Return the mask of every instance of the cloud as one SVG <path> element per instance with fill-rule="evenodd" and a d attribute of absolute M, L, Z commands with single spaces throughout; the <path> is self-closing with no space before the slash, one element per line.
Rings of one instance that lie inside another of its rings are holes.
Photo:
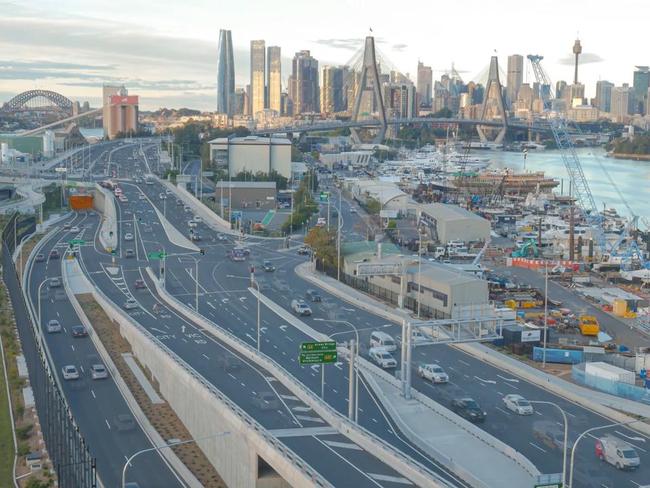
<path fill-rule="evenodd" d="M 358 38 L 331 38 L 329 39 L 321 39 L 314 41 L 317 45 L 318 44 L 326 46 L 336 49 L 344 49 L 352 51 L 356 51 L 362 47 L 364 43 L 364 39 Z"/>
<path fill-rule="evenodd" d="M 392 49 L 396 51 L 405 51 L 408 47 L 408 45 L 403 43 L 392 44 Z"/>
<path fill-rule="evenodd" d="M 584 64 L 599 63 L 605 61 L 602 57 L 597 54 L 593 53 L 582 53 L 579 58 L 579 64 Z M 558 64 L 565 65 L 574 65 L 575 61 L 575 55 L 571 55 L 562 58 L 558 60 Z"/>

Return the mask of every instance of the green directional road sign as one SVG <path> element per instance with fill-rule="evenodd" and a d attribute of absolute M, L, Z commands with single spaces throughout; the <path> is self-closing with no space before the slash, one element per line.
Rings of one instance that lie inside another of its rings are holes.
<path fill-rule="evenodd" d="M 321 191 L 319 197 L 319 198 L 321 202 L 327 202 L 329 199 L 330 192 L 329 194 L 329 192 Z"/>
<path fill-rule="evenodd" d="M 302 342 L 300 348 L 301 352 L 336 352 L 336 341 L 326 341 L 324 342 Z"/>
<path fill-rule="evenodd" d="M 72 239 L 74 240 L 70 240 L 69 243 L 71 246 L 78 245 L 83 245 L 85 244 L 85 240 L 77 239 Z"/>
<path fill-rule="evenodd" d="M 301 365 L 308 364 L 328 364 L 337 362 L 337 351 L 329 351 L 327 352 L 300 352 L 299 358 L 299 362 Z"/>
<path fill-rule="evenodd" d="M 148 253 L 148 259 L 158 260 L 163 259 L 167 256 L 165 252 L 152 252 Z"/>

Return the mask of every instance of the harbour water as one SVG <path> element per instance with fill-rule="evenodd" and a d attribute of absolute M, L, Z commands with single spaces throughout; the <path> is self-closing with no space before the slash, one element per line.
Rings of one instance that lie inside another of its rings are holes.
<path fill-rule="evenodd" d="M 629 212 L 605 173 L 604 168 L 614 182 L 634 213 L 640 217 L 650 218 L 650 162 L 606 158 L 604 149 L 598 148 L 579 148 L 577 152 L 596 203 L 601 209 L 603 205 L 616 208 L 621 215 L 629 216 Z M 523 153 L 511 152 L 475 152 L 478 157 L 488 157 L 491 161 L 490 168 L 499 168 L 508 167 L 518 171 L 544 171 L 546 175 L 563 180 L 564 193 L 568 193 L 569 188 L 568 175 L 564 166 L 561 155 L 557 150 L 533 151 L 529 152 L 525 162 Z"/>

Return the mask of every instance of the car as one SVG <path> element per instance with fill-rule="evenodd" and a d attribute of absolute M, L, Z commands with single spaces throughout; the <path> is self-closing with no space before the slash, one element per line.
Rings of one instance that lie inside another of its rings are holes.
<path fill-rule="evenodd" d="M 145 289 L 147 288 L 145 283 L 144 280 L 140 279 L 136 279 L 134 283 L 134 288 L 137 289 Z"/>
<path fill-rule="evenodd" d="M 124 238 L 125 241 L 133 241 L 134 239 L 134 237 L 132 233 L 125 233 Z"/>
<path fill-rule="evenodd" d="M 396 351 L 397 347 L 392 337 L 388 334 L 384 332 L 380 331 L 373 331 L 370 336 L 369 344 L 370 348 L 382 348 L 389 352 Z"/>
<path fill-rule="evenodd" d="M 124 196 L 126 195 L 121 195 L 119 198 L 120 202 L 125 203 L 129 202 L 128 197 Z"/>
<path fill-rule="evenodd" d="M 253 396 L 253 404 L 261 410 L 267 411 L 272 410 L 276 410 L 280 408 L 280 402 L 276 394 L 272 392 L 259 392 Z"/>
<path fill-rule="evenodd" d="M 173 192 L 169 189 L 166 189 L 165 194 L 167 195 L 171 195 L 172 193 Z"/>
<path fill-rule="evenodd" d="M 60 257 L 60 252 L 56 249 L 52 249 L 49 255 L 50 259 L 59 259 Z"/>
<path fill-rule="evenodd" d="M 61 325 L 58 320 L 54 319 L 50 319 L 52 320 L 49 320 L 46 326 L 46 329 L 48 333 L 56 333 L 61 332 L 62 328 Z"/>
<path fill-rule="evenodd" d="M 85 337 L 88 335 L 87 331 L 83 325 L 76 325 L 72 327 L 71 328 L 71 333 L 72 337 L 78 338 Z"/>
<path fill-rule="evenodd" d="M 263 268 L 265 272 L 274 272 L 276 268 L 275 267 L 271 261 L 265 260 L 263 264 Z"/>
<path fill-rule="evenodd" d="M 161 200 L 165 200 L 166 199 L 166 195 L 164 193 L 160 193 L 159 195 L 159 199 Z"/>
<path fill-rule="evenodd" d="M 291 303 L 291 308 L 296 315 L 307 316 L 311 316 L 312 312 L 311 308 L 301 299 L 294 299 Z"/>
<path fill-rule="evenodd" d="M 352 207 L 351 207 L 349 212 L 351 213 L 349 214 L 357 214 L 357 212 L 356 208 Z"/>
<path fill-rule="evenodd" d="M 551 449 L 557 449 L 562 450 L 564 446 L 564 432 L 562 427 L 552 421 L 537 421 L 533 423 L 533 436 L 538 442 Z M 567 444 L 569 447 L 573 444 L 570 437 Z"/>
<path fill-rule="evenodd" d="M 192 228 L 196 228 L 198 223 L 193 220 L 189 220 L 187 223 L 188 227 Z"/>
<path fill-rule="evenodd" d="M 65 365 L 62 369 L 63 379 L 66 380 L 76 380 L 80 377 L 79 373 L 77 369 L 74 365 Z"/>
<path fill-rule="evenodd" d="M 312 302 L 321 302 L 322 300 L 321 296 L 320 295 L 316 290 L 312 289 L 308 289 L 305 294 L 305 297 Z"/>
<path fill-rule="evenodd" d="M 176 205 L 179 206 L 183 205 L 183 201 L 179 199 L 176 200 Z"/>
<path fill-rule="evenodd" d="M 62 286 L 62 282 L 60 278 L 56 277 L 53 277 L 52 279 L 51 277 L 48 284 L 49 288 L 59 288 Z"/>
<path fill-rule="evenodd" d="M 73 233 L 78 233 L 80 232 L 80 228 L 78 226 L 74 226 L 70 228 L 70 232 Z"/>
<path fill-rule="evenodd" d="M 217 235 L 217 240 L 220 241 L 227 241 L 228 239 L 228 238 L 225 234 L 219 233 Z"/>
<path fill-rule="evenodd" d="M 135 255 L 135 251 L 132 249 L 126 249 L 125 252 L 125 258 L 133 258 Z"/>
<path fill-rule="evenodd" d="M 131 414 L 120 414 L 115 417 L 114 423 L 118 431 L 125 432 L 132 431 L 136 429 L 136 424 L 134 419 Z"/>
<path fill-rule="evenodd" d="M 460 416 L 471 422 L 481 422 L 485 421 L 487 413 L 481 409 L 478 403 L 474 399 L 467 397 L 462 398 L 457 398 L 452 400 L 451 407 L 454 412 Z"/>
<path fill-rule="evenodd" d="M 183 209 L 186 213 L 187 212 L 191 211 L 191 207 L 187 205 L 184 205 Z"/>
<path fill-rule="evenodd" d="M 44 262 L 45 260 L 45 255 L 41 253 L 38 253 L 35 257 L 35 262 Z"/>
<path fill-rule="evenodd" d="M 139 307 L 138 302 L 133 298 L 128 298 L 125 303 L 124 301 L 123 307 L 124 309 L 129 310 L 135 309 Z"/>
<path fill-rule="evenodd" d="M 297 254 L 300 255 L 308 255 L 310 254 L 310 250 L 309 247 L 305 246 L 301 246 L 297 251 Z"/>
<path fill-rule="evenodd" d="M 64 222 L 63 229 L 65 230 L 69 230 L 71 228 L 71 224 L 67 222 L 65 224 Z"/>
<path fill-rule="evenodd" d="M 195 232 L 194 232 L 190 234 L 190 240 L 195 241 L 199 241 L 202 239 L 199 233 Z"/>
<path fill-rule="evenodd" d="M 411 338 L 411 346 L 416 347 L 422 345 L 429 344 L 431 341 L 431 339 L 428 339 L 421 331 L 416 329 L 412 329 Z M 400 334 L 395 337 L 396 344 L 401 345 L 402 338 Z"/>
<path fill-rule="evenodd" d="M 139 193 L 138 199 L 141 200 L 145 200 L 147 199 L 146 195 L 145 195 L 141 193 L 140 195 Z"/>
<path fill-rule="evenodd" d="M 105 379 L 108 378 L 108 372 L 104 365 L 102 364 L 96 363 L 98 364 L 92 364 L 90 370 L 91 368 L 91 376 L 93 380 Z"/>
<path fill-rule="evenodd" d="M 503 402 L 505 407 L 515 413 L 519 415 L 532 415 L 534 411 L 533 407 L 530 402 L 520 395 L 516 394 L 508 394 L 503 397 Z"/>
<path fill-rule="evenodd" d="M 383 369 L 388 369 L 397 367 L 397 362 L 393 356 L 385 348 L 379 347 L 373 347 L 375 348 L 370 348 L 368 354 L 370 359 L 378 365 Z"/>
<path fill-rule="evenodd" d="M 421 378 L 425 379 L 437 384 L 448 383 L 449 377 L 442 367 L 436 364 L 422 364 L 418 366 L 417 373 Z"/>

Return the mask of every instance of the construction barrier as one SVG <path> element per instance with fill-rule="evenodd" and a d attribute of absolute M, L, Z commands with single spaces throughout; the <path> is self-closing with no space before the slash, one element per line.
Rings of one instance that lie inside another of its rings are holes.
<path fill-rule="evenodd" d="M 520 267 L 523 268 L 537 270 L 543 270 L 548 265 L 549 270 L 558 267 L 564 268 L 566 270 L 576 272 L 580 271 L 580 263 L 567 260 L 549 260 L 513 257 L 507 259 L 508 266 Z"/>

